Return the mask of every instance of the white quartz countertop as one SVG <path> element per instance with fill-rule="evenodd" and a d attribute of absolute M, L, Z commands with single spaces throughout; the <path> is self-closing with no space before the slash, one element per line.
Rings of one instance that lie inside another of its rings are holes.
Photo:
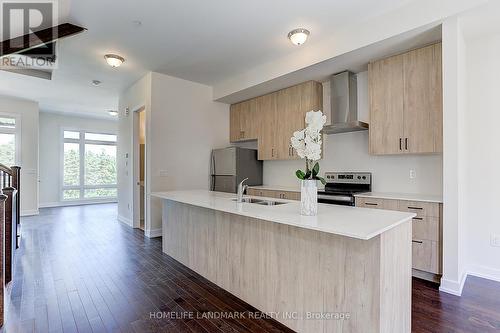
<path fill-rule="evenodd" d="M 394 193 L 372 192 L 365 193 L 355 194 L 355 197 L 373 198 L 388 199 L 398 200 L 417 201 L 425 202 L 442 203 L 443 201 L 442 196 L 434 195 L 416 194 Z"/>
<path fill-rule="evenodd" d="M 288 202 L 282 205 L 266 206 L 250 203 L 237 203 L 231 199 L 237 198 L 235 194 L 216 192 L 205 190 L 188 190 L 151 193 L 155 197 L 229 213 L 307 229 L 365 240 L 370 239 L 391 229 L 413 218 L 417 214 L 383 210 L 324 204 L 318 204 L 318 216 L 300 216 L 300 202 L 281 199 L 271 199 L 277 201 Z"/>

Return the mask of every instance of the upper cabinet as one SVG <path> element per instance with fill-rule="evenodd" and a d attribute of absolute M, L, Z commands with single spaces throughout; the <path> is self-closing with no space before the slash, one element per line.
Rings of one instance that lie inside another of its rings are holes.
<path fill-rule="evenodd" d="M 370 113 L 369 148 L 371 154 L 380 154 L 433 153 L 442 152 L 442 77 L 441 42 L 426 47 L 370 63 L 369 68 Z"/>
<path fill-rule="evenodd" d="M 305 116 L 308 111 L 322 109 L 322 86 L 320 82 L 309 81 L 304 83 L 246 101 L 231 105 L 230 118 L 230 141 L 234 142 L 258 139 L 258 160 L 285 160 L 298 158 L 290 143 L 290 139 L 294 132 L 305 128 Z"/>
<path fill-rule="evenodd" d="M 231 105 L 230 110 L 230 141 L 232 142 L 252 140 L 257 139 L 257 124 L 255 123 L 256 117 L 256 100 L 249 100 L 240 103 Z"/>

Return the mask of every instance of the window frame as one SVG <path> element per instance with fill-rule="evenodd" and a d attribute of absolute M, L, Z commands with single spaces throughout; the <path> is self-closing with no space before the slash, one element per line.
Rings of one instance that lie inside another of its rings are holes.
<path fill-rule="evenodd" d="M 60 136 L 60 177 L 59 196 L 61 202 L 70 202 L 74 203 L 83 202 L 116 202 L 118 195 L 110 197 L 94 198 L 84 198 L 85 190 L 96 189 L 117 189 L 118 178 L 116 184 L 96 185 L 85 185 L 85 145 L 90 144 L 112 146 L 117 147 L 118 138 L 116 133 L 105 131 L 90 130 L 68 127 L 61 127 Z M 77 143 L 79 146 L 79 185 L 64 185 L 64 143 Z M 116 141 L 85 140 L 85 133 L 102 134 L 116 136 Z M 64 190 L 78 190 L 80 194 L 79 199 L 64 199 Z M 79 132 L 79 139 L 64 138 L 64 131 Z"/>
<path fill-rule="evenodd" d="M 10 118 L 15 119 L 15 129 L 10 129 L 0 128 L 0 133 L 5 134 L 14 134 L 15 141 L 14 165 L 7 165 L 9 168 L 13 166 L 21 166 L 22 161 L 21 156 L 22 158 L 21 151 L 21 116 L 18 114 L 6 112 L 0 112 L 0 117 L 6 118 Z"/>

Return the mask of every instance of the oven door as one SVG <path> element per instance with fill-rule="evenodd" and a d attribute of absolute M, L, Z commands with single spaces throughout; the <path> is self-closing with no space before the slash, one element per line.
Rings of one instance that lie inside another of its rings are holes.
<path fill-rule="evenodd" d="M 327 194 L 323 192 L 318 192 L 318 202 L 321 203 L 332 204 L 349 206 L 353 206 L 355 205 L 355 201 L 354 196 L 350 195 L 332 194 Z"/>

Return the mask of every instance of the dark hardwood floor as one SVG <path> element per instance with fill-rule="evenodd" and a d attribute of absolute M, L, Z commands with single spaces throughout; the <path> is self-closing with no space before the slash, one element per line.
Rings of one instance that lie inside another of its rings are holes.
<path fill-rule="evenodd" d="M 106 204 L 50 209 L 42 209 L 38 217 L 23 218 L 22 228 L 23 240 L 21 247 L 17 252 L 13 282 L 7 287 L 6 304 L 6 323 L 3 332 L 232 332 L 291 332 L 271 318 L 260 318 L 249 319 L 249 315 L 258 316 L 257 310 L 214 285 L 161 252 L 161 239 L 146 239 L 141 230 L 134 230 L 116 221 L 116 204 Z M 420 280 L 413 280 L 413 332 L 500 332 L 500 284 L 477 278 L 468 278 L 462 298 L 440 293 L 434 285 Z M 227 315 L 217 318 L 208 318 L 213 313 Z"/>

